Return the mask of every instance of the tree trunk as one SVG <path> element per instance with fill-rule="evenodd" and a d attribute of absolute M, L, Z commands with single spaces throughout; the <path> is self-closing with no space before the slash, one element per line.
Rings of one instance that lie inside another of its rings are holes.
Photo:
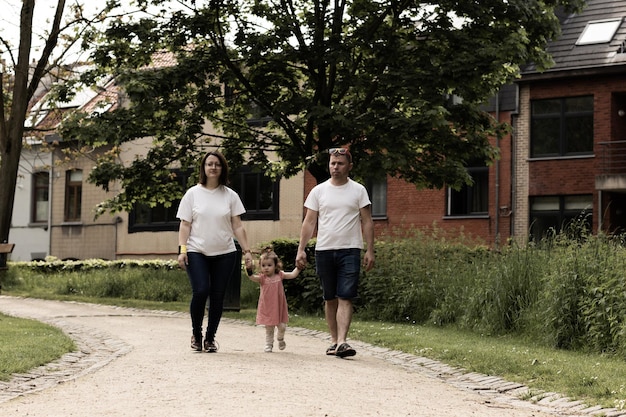
<path fill-rule="evenodd" d="M 19 164 L 23 144 L 24 126 L 29 103 L 46 70 L 51 55 L 57 44 L 60 31 L 61 20 L 65 6 L 65 0 L 57 0 L 56 10 L 50 32 L 37 65 L 31 70 L 30 56 L 31 52 L 33 31 L 33 16 L 35 4 L 35 0 L 23 0 L 20 18 L 20 36 L 18 52 L 18 59 L 14 69 L 14 81 L 11 105 L 7 119 L 7 110 L 3 102 L 0 108 L 1 117 L 0 124 L 0 243 L 9 240 L 9 236 Z M 3 84 L 1 94 L 8 94 Z"/>
<path fill-rule="evenodd" d="M 17 64 L 15 68 L 15 78 L 11 106 L 8 120 L 0 131 L 0 243 L 7 241 L 8 242 L 20 156 L 21 153 L 25 119 L 29 101 L 28 84 L 31 45 L 32 39 L 32 25 L 35 0 L 24 0 L 21 11 L 20 24 L 20 38 Z M 2 108 L 2 119 L 6 120 L 5 108 Z"/>

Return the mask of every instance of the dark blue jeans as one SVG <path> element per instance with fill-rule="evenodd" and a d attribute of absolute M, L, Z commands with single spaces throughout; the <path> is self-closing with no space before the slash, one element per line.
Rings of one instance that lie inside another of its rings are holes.
<path fill-rule="evenodd" d="M 361 250 L 357 248 L 349 249 L 325 250 L 315 252 L 316 271 L 319 278 L 323 293 L 323 300 L 331 300 L 338 298 L 352 300 L 358 297 L 357 291 L 359 282 L 360 270 Z"/>
<path fill-rule="evenodd" d="M 200 253 L 188 252 L 188 264 L 186 268 L 192 290 L 192 297 L 190 305 L 190 311 L 193 334 L 197 340 L 201 340 L 204 312 L 208 301 L 208 320 L 206 336 L 207 341 L 213 341 L 222 315 L 225 294 L 230 279 L 236 266 L 237 252 L 214 256 L 206 256 Z"/>

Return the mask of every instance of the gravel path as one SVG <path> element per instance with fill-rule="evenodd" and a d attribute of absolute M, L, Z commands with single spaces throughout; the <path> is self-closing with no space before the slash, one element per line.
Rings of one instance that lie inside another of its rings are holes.
<path fill-rule="evenodd" d="M 76 341 L 79 350 L 0 385 L 0 417 L 49 416 L 143 416 L 158 417 L 207 415 L 232 416 L 264 416 L 331 417 L 356 416 L 446 416 L 513 417 L 588 416 L 599 413 L 610 416 L 623 415 L 614 410 L 589 408 L 555 394 L 546 393 L 530 402 L 518 398 L 529 389 L 495 377 L 465 372 L 434 361 L 353 341 L 358 356 L 346 359 L 325 356 L 324 351 L 329 343 L 327 334 L 299 328 L 287 328 L 287 350 L 263 353 L 264 329 L 237 320 L 223 319 L 216 337 L 221 346 L 218 354 L 196 353 L 189 349 L 189 319 L 187 314 L 132 309 L 81 303 L 49 301 L 0 296 L 0 312 L 21 317 L 34 318 L 61 328 Z"/>

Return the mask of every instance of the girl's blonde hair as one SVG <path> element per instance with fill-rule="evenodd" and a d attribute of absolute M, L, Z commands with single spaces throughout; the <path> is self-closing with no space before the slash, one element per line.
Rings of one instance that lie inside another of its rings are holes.
<path fill-rule="evenodd" d="M 282 268 L 282 263 L 281 261 L 271 246 L 266 246 L 263 250 L 260 256 L 260 261 L 267 260 L 273 260 L 273 261 L 275 265 L 275 269 L 274 273 L 279 273 Z"/>

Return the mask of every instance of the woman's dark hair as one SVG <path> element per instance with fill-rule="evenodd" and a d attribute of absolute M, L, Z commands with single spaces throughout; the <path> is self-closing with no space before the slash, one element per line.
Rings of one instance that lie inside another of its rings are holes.
<path fill-rule="evenodd" d="M 202 185 L 206 185 L 207 181 L 207 176 L 205 170 L 205 164 L 208 157 L 212 155 L 217 157 L 221 165 L 221 172 L 219 178 L 219 185 L 228 185 L 228 165 L 226 160 L 224 156 L 218 151 L 210 151 L 202 158 L 199 169 L 199 183 Z"/>

